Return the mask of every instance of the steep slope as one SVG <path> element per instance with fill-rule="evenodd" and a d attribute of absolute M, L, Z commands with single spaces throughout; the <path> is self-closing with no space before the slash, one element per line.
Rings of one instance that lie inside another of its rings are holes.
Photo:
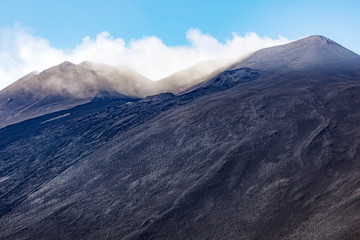
<path fill-rule="evenodd" d="M 267 65 L 250 65 L 246 67 L 243 60 L 239 65 L 219 74 L 192 91 L 179 95 L 163 94 L 142 99 L 100 99 L 75 108 L 39 117 L 0 129 L 0 238 L 5 239 L 360 239 L 360 125 L 360 81 L 356 65 L 344 66 L 336 72 L 326 62 L 310 75 L 308 70 L 279 66 L 280 72 L 272 72 Z M 292 46 L 292 51 L 280 58 L 275 54 L 271 59 L 280 59 L 287 67 L 285 58 L 301 60 L 291 54 L 297 49 Z M 315 42 L 304 39 L 306 48 L 316 50 Z M 277 47 L 274 52 L 282 52 L 286 45 Z M 354 55 L 350 62 L 355 63 L 360 56 Z M 320 63 L 308 62 L 308 67 Z M 314 53 L 312 59 L 322 58 Z"/>

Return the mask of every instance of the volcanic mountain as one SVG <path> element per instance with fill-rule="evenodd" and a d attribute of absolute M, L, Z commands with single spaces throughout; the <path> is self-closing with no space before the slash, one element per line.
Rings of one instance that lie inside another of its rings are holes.
<path fill-rule="evenodd" d="M 132 92 L 112 94 L 79 104 L 13 124 L 0 129 L 0 239 L 360 239 L 360 56 L 322 36 L 313 36 L 284 45 L 261 50 L 202 81 L 186 91 L 131 97 Z M 27 82 L 26 78 L 11 86 L 16 91 Z M 102 88 L 112 93 L 111 83 Z M 19 108 L 26 104 L 18 101 Z"/>

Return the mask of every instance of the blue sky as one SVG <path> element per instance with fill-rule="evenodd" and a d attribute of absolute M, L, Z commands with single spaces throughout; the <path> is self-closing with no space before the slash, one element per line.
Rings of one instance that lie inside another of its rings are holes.
<path fill-rule="evenodd" d="M 86 35 L 93 37 L 100 32 L 107 31 L 113 36 L 120 37 L 127 41 L 133 38 L 140 38 L 145 35 L 156 35 L 169 45 L 179 45 L 186 44 L 185 33 L 189 28 L 199 28 L 202 32 L 210 34 L 221 41 L 230 38 L 233 31 L 241 35 L 250 32 L 256 32 L 259 36 L 277 37 L 279 34 L 290 39 L 297 39 L 305 36 L 317 34 L 324 35 L 344 45 L 354 51 L 360 53 L 360 1 L 352 0 L 311 0 L 294 1 L 284 0 L 256 0 L 252 1 L 230 0 L 209 0 L 205 1 L 187 0 L 176 1 L 166 0 L 105 0 L 99 1 L 89 0 L 85 1 L 81 0 L 0 0 L 0 27 L 10 26 L 19 21 L 22 26 L 31 27 L 36 34 L 49 40 L 53 46 L 65 48 L 77 46 Z"/>
<path fill-rule="evenodd" d="M 227 59 L 241 57 L 262 48 L 286 43 L 293 40 L 312 35 L 323 35 L 337 42 L 355 52 L 360 53 L 360 1 L 352 0 L 304 0 L 300 1 L 280 0 L 256 0 L 250 1 L 236 0 L 209 0 L 205 1 L 187 0 L 100 0 L 0 0 L 0 90 L 31 71 L 40 71 L 66 60 L 78 63 L 86 60 L 130 67 L 151 79 L 156 80 L 206 59 Z"/>

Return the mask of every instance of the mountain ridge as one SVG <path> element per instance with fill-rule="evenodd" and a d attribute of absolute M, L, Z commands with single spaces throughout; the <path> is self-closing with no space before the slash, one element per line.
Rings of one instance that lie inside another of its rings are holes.
<path fill-rule="evenodd" d="M 91 63 L 86 61 L 77 65 L 67 61 L 36 74 L 30 73 L 0 92 L 0 127 L 2 127 L 34 117 L 83 104 L 99 97 L 130 97 L 141 98 L 167 92 L 178 94 L 184 93 L 208 84 L 209 79 L 215 78 L 224 71 L 229 70 L 250 68 L 280 74 L 295 74 L 320 75 L 325 72 L 351 76 L 360 75 L 360 56 L 343 47 L 335 42 L 323 36 L 314 35 L 283 45 L 262 49 L 243 59 L 234 64 L 229 63 L 230 61 L 206 61 L 157 81 L 153 82 L 140 74 L 128 68 Z"/>

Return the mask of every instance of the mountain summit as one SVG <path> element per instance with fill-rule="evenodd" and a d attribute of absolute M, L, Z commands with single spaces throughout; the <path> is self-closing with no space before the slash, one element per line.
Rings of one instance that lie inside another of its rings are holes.
<path fill-rule="evenodd" d="M 0 128 L 7 125 L 45 114 L 62 110 L 86 103 L 95 98 L 108 97 L 143 97 L 150 93 L 155 94 L 151 89 L 151 81 L 132 70 L 127 68 L 117 68 L 102 64 L 96 64 L 88 62 L 84 62 L 78 65 L 69 62 L 65 62 L 57 66 L 52 67 L 38 74 L 31 74 L 26 76 L 4 89 L 0 93 Z"/>
<path fill-rule="evenodd" d="M 322 72 L 331 73 L 329 72 L 338 73 L 360 74 L 360 56 L 357 54 L 345 48 L 333 41 L 323 36 L 311 36 L 284 45 L 267 48 L 258 51 L 248 58 L 234 65 L 233 68 L 243 67 L 258 68 L 269 71 L 281 73 L 286 72 L 295 72 L 302 71 L 303 75 L 308 70 L 308 74 L 312 74 Z"/>

